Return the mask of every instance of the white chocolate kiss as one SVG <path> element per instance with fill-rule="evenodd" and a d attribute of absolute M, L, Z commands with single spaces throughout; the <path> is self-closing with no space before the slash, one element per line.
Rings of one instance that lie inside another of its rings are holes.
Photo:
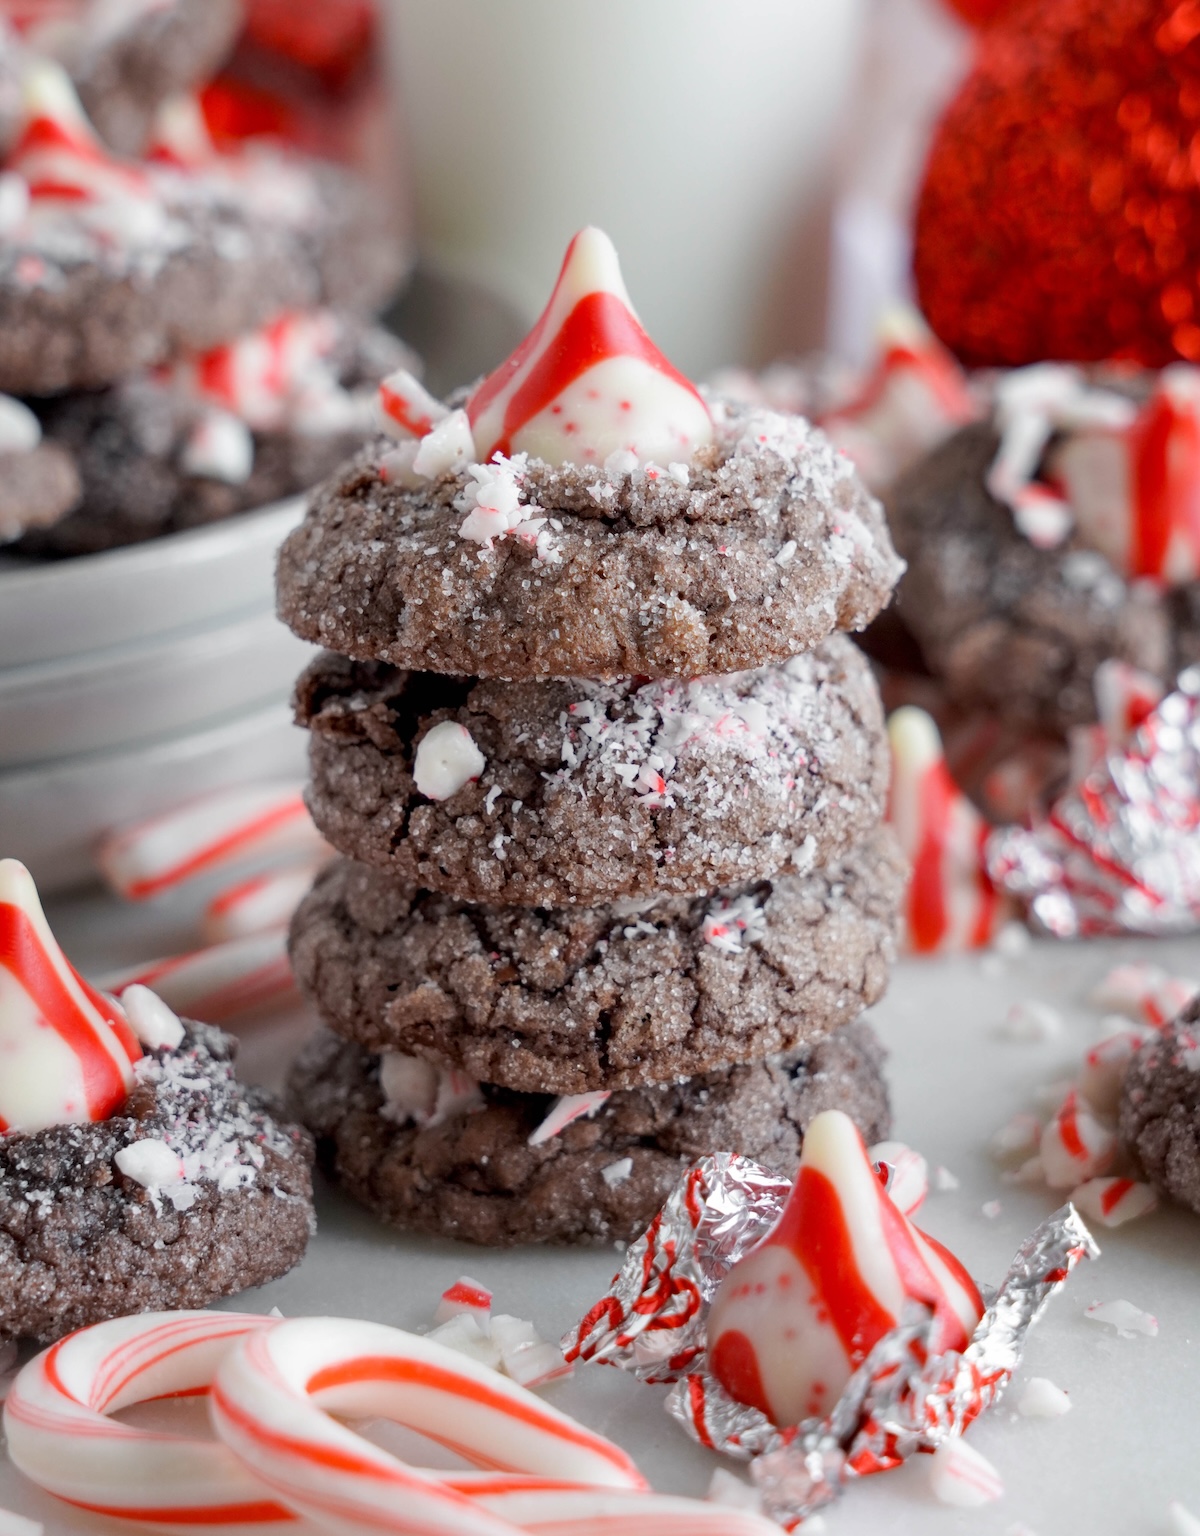
<path fill-rule="evenodd" d="M 776 1423 L 788 1426 L 831 1411 L 858 1363 L 876 1340 L 872 1337 L 854 1341 L 860 1358 L 852 1360 L 829 1315 L 838 1298 L 823 1295 L 810 1258 L 820 1253 L 826 1240 L 839 1245 L 841 1236 L 804 1229 L 780 1237 L 787 1224 L 786 1210 L 779 1227 L 732 1269 L 717 1292 L 707 1325 L 710 1356 L 726 1333 L 741 1333 L 753 1352 L 766 1403 Z M 806 1128 L 796 1188 L 806 1169 L 823 1176 L 836 1194 L 838 1213 L 859 1287 L 870 1294 L 877 1309 L 895 1325 L 909 1295 L 897 1256 L 892 1250 L 887 1219 L 907 1232 L 937 1291 L 937 1310 L 962 1345 L 979 1319 L 977 1299 L 885 1195 L 854 1123 L 841 1111 L 824 1111 Z"/>
<path fill-rule="evenodd" d="M 40 953 L 37 960 L 53 974 L 73 1023 L 81 1034 L 84 1057 L 76 1052 L 43 1009 L 36 986 L 23 972 L 20 942 L 0 966 L 0 1122 L 10 1130 L 33 1132 L 55 1125 L 90 1121 L 84 1056 L 103 1062 L 107 1057 L 129 1092 L 133 1082 L 131 1063 L 114 1031 L 84 991 L 49 928 L 31 875 L 16 859 L 0 860 L 0 906 L 11 906 L 25 919 L 19 929 L 30 934 Z"/>
<path fill-rule="evenodd" d="M 427 798 L 438 801 L 448 799 L 472 780 L 479 778 L 487 762 L 466 728 L 454 721 L 444 721 L 430 729 L 417 746 L 413 768 L 413 777 L 417 790 Z"/>

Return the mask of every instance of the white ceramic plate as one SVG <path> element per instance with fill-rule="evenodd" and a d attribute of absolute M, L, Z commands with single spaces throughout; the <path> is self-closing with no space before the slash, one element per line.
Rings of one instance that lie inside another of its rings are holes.
<path fill-rule="evenodd" d="M 303 514 L 305 498 L 297 497 L 262 510 L 113 551 L 56 562 L 36 563 L 0 556 L 0 668 L 24 666 L 119 645 L 273 604 L 275 555 L 282 540 Z"/>
<path fill-rule="evenodd" d="M 305 760 L 306 734 L 292 724 L 289 706 L 281 702 L 224 719 L 202 730 L 114 752 L 91 753 L 63 762 L 0 773 L 0 846 L 5 856 L 17 857 L 30 868 L 43 891 L 60 890 L 94 877 L 92 850 L 99 836 L 111 827 L 168 809 L 203 792 L 254 778 L 302 776 Z"/>
<path fill-rule="evenodd" d="M 110 750 L 195 729 L 220 718 L 285 699 L 313 649 L 293 636 L 269 609 L 258 608 L 227 621 L 66 658 L 0 670 L 0 770 L 96 751 Z"/>

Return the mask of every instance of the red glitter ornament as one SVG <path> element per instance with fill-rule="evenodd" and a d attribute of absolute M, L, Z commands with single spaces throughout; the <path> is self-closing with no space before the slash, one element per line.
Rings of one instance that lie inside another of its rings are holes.
<path fill-rule="evenodd" d="M 914 267 L 920 301 L 933 330 L 969 365 L 1019 365 L 1043 359 L 1092 360 L 1123 357 L 1155 369 L 1175 360 L 1200 361 L 1200 3 L 1196 0 L 1019 0 L 1001 22 L 981 32 L 975 66 L 935 132 L 917 212 Z"/>

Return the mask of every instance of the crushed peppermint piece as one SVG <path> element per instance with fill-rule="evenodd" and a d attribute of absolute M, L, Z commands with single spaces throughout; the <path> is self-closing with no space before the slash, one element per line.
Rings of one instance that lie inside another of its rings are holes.
<path fill-rule="evenodd" d="M 485 1106 L 478 1082 L 455 1069 L 438 1067 L 423 1060 L 395 1052 L 383 1052 L 380 1057 L 379 1078 L 385 1101 L 381 1114 L 401 1125 L 410 1121 L 422 1128 L 431 1128 L 459 1115 L 479 1111 Z"/>
<path fill-rule="evenodd" d="M 533 1324 L 525 1320 L 499 1313 L 491 1319 L 491 1337 L 499 1349 L 501 1367 L 506 1375 L 524 1387 L 533 1388 L 573 1374 L 574 1365 L 565 1361 L 560 1347 L 541 1338 Z"/>
<path fill-rule="evenodd" d="M 501 1361 L 500 1349 L 497 1344 L 483 1329 L 475 1316 L 466 1312 L 460 1312 L 434 1328 L 428 1333 L 427 1337 L 489 1368 L 499 1370 Z"/>
<path fill-rule="evenodd" d="M 541 1145 L 557 1136 L 576 1119 L 594 1116 L 612 1095 L 610 1090 L 596 1090 L 579 1094 L 557 1097 L 543 1120 L 528 1137 L 528 1146 L 535 1147 Z"/>
<path fill-rule="evenodd" d="M 1032 1377 L 1025 1385 L 1016 1403 L 1018 1413 L 1025 1417 L 1044 1418 L 1058 1418 L 1070 1411 L 1072 1404 L 1068 1394 L 1045 1377 Z"/>
<path fill-rule="evenodd" d="M 405 369 L 398 369 L 384 379 L 379 386 L 378 399 L 380 421 L 385 430 L 393 434 L 418 439 L 426 437 L 436 425 L 450 414 L 445 406 L 425 389 L 412 373 Z"/>
<path fill-rule="evenodd" d="M 732 899 L 720 897 L 704 916 L 702 927 L 703 941 L 723 953 L 740 954 L 749 946 L 762 940 L 766 932 L 766 914 L 753 895 L 744 894 Z"/>
<path fill-rule="evenodd" d="M 1011 1005 L 999 1030 L 1001 1036 L 1012 1041 L 1033 1043 L 1051 1040 L 1061 1034 L 1063 1029 L 1063 1019 L 1061 1013 L 1051 1005 L 1036 999 L 1024 999 Z"/>
<path fill-rule="evenodd" d="M 934 1495 L 941 1503 L 963 1508 L 981 1507 L 1002 1497 L 1004 1489 L 1002 1479 L 994 1466 L 958 1435 L 944 1441 L 930 1457 L 929 1482 Z"/>
<path fill-rule="evenodd" d="M 470 462 L 474 452 L 470 426 L 465 410 L 457 410 L 448 414 L 420 439 L 412 464 L 412 470 L 418 476 L 431 480 L 460 469 Z"/>
<path fill-rule="evenodd" d="M 960 1188 L 960 1180 L 948 1169 L 939 1164 L 934 1170 L 933 1177 L 933 1187 L 940 1192 L 950 1192 Z"/>
<path fill-rule="evenodd" d="M 1110 1326 L 1123 1338 L 1132 1338 L 1139 1334 L 1153 1339 L 1158 1333 L 1158 1322 L 1155 1317 L 1122 1298 L 1108 1302 L 1094 1302 L 1085 1309 L 1085 1317 L 1092 1321 Z"/>
<path fill-rule="evenodd" d="M 1158 1202 L 1155 1190 L 1148 1184 L 1126 1178 L 1110 1177 L 1089 1180 L 1072 1191 L 1071 1201 L 1085 1218 L 1107 1227 L 1114 1228 L 1157 1210 Z"/>
<path fill-rule="evenodd" d="M 149 1190 L 159 1190 L 184 1182 L 183 1160 L 165 1141 L 157 1138 L 144 1138 L 122 1148 L 116 1153 L 114 1161 L 123 1174 Z"/>
<path fill-rule="evenodd" d="M 611 1188 L 617 1187 L 628 1179 L 632 1172 L 633 1162 L 631 1157 L 625 1157 L 605 1166 L 601 1170 L 601 1176 L 606 1185 Z"/>
<path fill-rule="evenodd" d="M 440 801 L 449 799 L 468 783 L 479 778 L 486 765 L 486 760 L 467 728 L 455 721 L 443 721 L 431 728 L 417 745 L 413 767 L 413 780 L 419 792 L 430 799 Z"/>
<path fill-rule="evenodd" d="M 1068 1189 L 1109 1171 L 1117 1155 L 1118 1146 L 1116 1134 L 1101 1122 L 1080 1099 L 1075 1090 L 1071 1089 L 1053 1118 L 1043 1130 L 1039 1150 L 1047 1184 L 1053 1189 Z"/>
<path fill-rule="evenodd" d="M 255 454 L 254 440 L 249 427 L 230 411 L 213 408 L 205 411 L 190 432 L 180 452 L 179 467 L 185 475 L 216 480 L 231 485 L 243 485 L 249 480 L 254 468 Z"/>
<path fill-rule="evenodd" d="M 1030 1112 L 1018 1112 L 992 1136 L 989 1147 L 992 1156 L 996 1161 L 1005 1163 L 1026 1159 L 1039 1148 L 1043 1130 L 1043 1122 Z"/>
<path fill-rule="evenodd" d="M 176 1050 L 184 1038 L 184 1028 L 179 1018 L 157 994 L 147 987 L 139 984 L 131 984 L 120 993 L 119 1002 L 131 1029 L 139 1042 L 149 1050 Z"/>
<path fill-rule="evenodd" d="M 873 1165 L 886 1174 L 885 1186 L 892 1201 L 906 1216 L 912 1216 L 922 1205 L 928 1192 L 929 1182 L 927 1161 L 919 1152 L 899 1141 L 890 1140 L 873 1144 L 868 1154 Z"/>
<path fill-rule="evenodd" d="M 434 1317 L 435 1323 L 439 1325 L 461 1314 L 471 1315 L 479 1323 L 483 1331 L 487 1332 L 493 1297 L 492 1292 L 480 1282 L 466 1276 L 461 1276 L 441 1295 Z"/>
<path fill-rule="evenodd" d="M 990 1220 L 997 1219 L 1002 1213 L 1003 1206 L 999 1200 L 992 1200 L 985 1203 L 981 1208 L 982 1213 L 984 1217 Z"/>

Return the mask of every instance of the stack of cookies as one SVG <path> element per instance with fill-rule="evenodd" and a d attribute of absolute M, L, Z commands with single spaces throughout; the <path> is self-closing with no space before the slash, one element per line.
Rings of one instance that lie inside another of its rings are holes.
<path fill-rule="evenodd" d="M 452 410 L 398 374 L 380 392 L 402 442 L 375 441 L 324 486 L 280 554 L 280 615 L 300 636 L 328 647 L 299 681 L 297 715 L 312 734 L 310 810 L 339 853 L 294 917 L 291 946 L 297 978 L 326 1025 L 292 1070 L 292 1096 L 337 1180 L 384 1219 L 402 1228 L 496 1244 L 628 1238 L 643 1228 L 686 1163 L 720 1148 L 740 1151 L 784 1172 L 795 1167 L 806 1122 L 826 1107 L 848 1111 L 870 1143 L 888 1133 L 880 1047 L 859 1015 L 885 988 L 905 869 L 882 819 L 889 767 L 880 704 L 867 662 L 847 636 L 882 609 L 900 572 L 881 513 L 846 459 L 803 419 L 704 399 L 659 353 L 636 321 L 607 237 L 586 229 L 572 243 L 548 308 L 519 350 Z"/>
<path fill-rule="evenodd" d="M 64 63 L 38 53 L 39 32 L 20 39 L 0 22 L 0 281 L 0 461 L 19 475 L 0 497 L 0 542 L 20 538 L 20 553 L 51 556 L 86 554 L 221 518 L 306 488 L 326 474 L 371 432 L 377 381 L 407 357 L 399 342 L 369 321 L 403 274 L 404 254 L 366 189 L 344 170 L 260 145 L 220 154 L 210 140 L 194 91 L 232 43 L 239 7 L 194 0 L 121 8 L 90 0 L 67 30 L 49 28 L 43 42 L 67 57 L 98 121 L 110 125 L 122 151 L 105 142 L 86 114 Z"/>

